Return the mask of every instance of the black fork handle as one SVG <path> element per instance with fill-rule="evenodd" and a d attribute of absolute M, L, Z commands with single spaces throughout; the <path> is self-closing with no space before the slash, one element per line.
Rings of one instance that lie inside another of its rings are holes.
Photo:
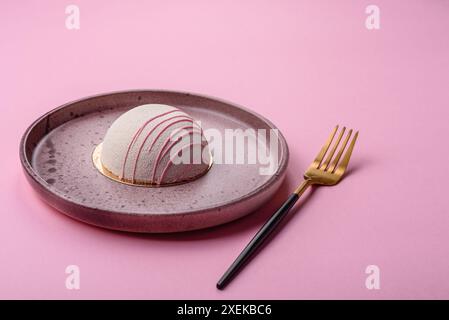
<path fill-rule="evenodd" d="M 283 204 L 270 218 L 261 228 L 252 239 L 240 254 L 223 275 L 220 279 L 217 284 L 217 289 L 223 289 L 234 277 L 237 273 L 245 264 L 265 241 L 269 236 L 277 227 L 293 206 L 297 202 L 299 195 L 293 192 Z"/>

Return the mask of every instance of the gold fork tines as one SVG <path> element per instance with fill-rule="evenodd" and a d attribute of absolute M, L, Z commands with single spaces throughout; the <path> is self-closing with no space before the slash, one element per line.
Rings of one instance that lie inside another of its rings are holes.
<path fill-rule="evenodd" d="M 347 134 L 342 146 L 341 147 L 339 151 L 328 169 L 328 171 L 333 172 L 339 161 L 349 140 L 352 134 L 352 129 L 350 129 L 348 134 Z"/>
<path fill-rule="evenodd" d="M 321 164 L 320 169 L 325 170 L 327 169 L 330 162 L 341 140 L 346 129 L 344 126 L 340 133 L 335 144 L 334 145 L 331 151 L 328 155 L 325 161 Z M 335 127 L 338 128 L 338 127 L 339 126 Z"/>
<path fill-rule="evenodd" d="M 301 195 L 309 186 L 314 184 L 321 185 L 335 185 L 342 179 L 347 167 L 355 144 L 358 136 L 358 132 L 355 133 L 348 147 L 348 144 L 351 138 L 353 131 L 351 128 L 345 136 L 346 129 L 344 126 L 337 136 L 339 126 L 337 125 L 316 157 L 304 174 L 304 180 L 297 188 L 294 192 L 298 195 Z M 337 135 L 336 141 L 334 140 Z"/>

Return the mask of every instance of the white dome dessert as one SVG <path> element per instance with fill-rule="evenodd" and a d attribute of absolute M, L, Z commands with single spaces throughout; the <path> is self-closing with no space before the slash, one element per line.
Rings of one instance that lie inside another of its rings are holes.
<path fill-rule="evenodd" d="M 189 115 L 175 107 L 162 104 L 146 104 L 134 108 L 128 111 L 115 120 L 106 133 L 102 146 L 100 158 L 102 167 L 109 175 L 124 182 L 149 185 L 159 185 L 179 183 L 189 181 L 201 176 L 207 172 L 211 161 L 207 142 L 200 127 Z"/>

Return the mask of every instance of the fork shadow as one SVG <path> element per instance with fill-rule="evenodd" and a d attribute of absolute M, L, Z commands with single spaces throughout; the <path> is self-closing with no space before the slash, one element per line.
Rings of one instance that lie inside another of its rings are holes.
<path fill-rule="evenodd" d="M 111 231 L 121 235 L 153 240 L 170 241 L 193 241 L 206 240 L 216 238 L 226 237 L 253 229 L 258 226 L 261 227 L 284 202 L 290 194 L 298 182 L 297 179 L 293 180 L 290 176 L 287 176 L 276 194 L 266 203 L 251 213 L 243 217 L 225 224 L 204 229 L 174 233 L 157 234 L 132 233 L 117 231 Z M 291 220 L 295 218 L 300 210 L 305 210 L 310 203 L 313 196 L 316 192 L 317 186 L 312 186 L 305 194 L 304 193 L 269 238 L 273 237 L 285 227 Z M 357 161 L 348 170 L 346 174 L 345 180 L 361 169 L 361 164 L 365 161 Z M 271 241 L 268 238 L 264 245 Z M 262 244 L 261 248 L 265 247 Z"/>
<path fill-rule="evenodd" d="M 199 241 L 227 237 L 253 229 L 256 226 L 262 225 L 286 199 L 291 191 L 291 182 L 289 177 L 286 177 L 275 195 L 258 209 L 240 218 L 224 224 L 203 229 L 182 232 L 154 234 L 136 233 L 113 231 L 115 233 L 123 236 L 127 236 L 156 241 Z"/>
<path fill-rule="evenodd" d="M 279 190 L 264 206 L 243 217 L 225 224 L 204 229 L 183 232 L 162 234 L 153 234 L 131 233 L 116 231 L 111 231 L 123 236 L 127 236 L 157 241 L 199 241 L 227 237 L 250 230 L 254 230 L 254 232 L 266 222 L 269 218 L 283 203 L 291 193 L 291 187 L 292 183 L 287 176 Z M 273 235 L 280 231 L 296 214 L 298 210 L 306 208 L 309 199 L 315 191 L 314 186 L 307 193 L 303 195 L 296 205 L 292 208 L 290 212 L 283 220 Z"/>

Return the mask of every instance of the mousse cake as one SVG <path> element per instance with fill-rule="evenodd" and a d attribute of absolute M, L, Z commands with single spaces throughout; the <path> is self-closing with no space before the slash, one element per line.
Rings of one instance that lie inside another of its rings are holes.
<path fill-rule="evenodd" d="M 209 169 L 211 162 L 211 157 L 209 152 L 208 143 L 199 124 L 190 116 L 176 107 L 163 104 L 146 104 L 134 108 L 124 113 L 112 123 L 106 134 L 101 147 L 100 162 L 107 175 L 123 182 L 140 185 L 153 185 L 157 186 L 182 183 L 193 180 L 205 174 Z"/>

